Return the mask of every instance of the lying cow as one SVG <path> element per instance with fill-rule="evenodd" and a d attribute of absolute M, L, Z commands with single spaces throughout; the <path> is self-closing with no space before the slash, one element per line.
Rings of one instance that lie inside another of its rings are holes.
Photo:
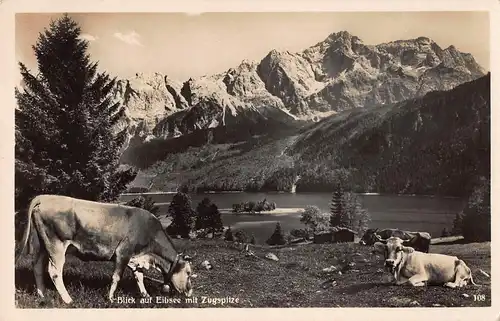
<path fill-rule="evenodd" d="M 385 242 L 388 238 L 393 237 L 397 237 L 405 241 L 405 246 L 410 246 L 419 251 L 428 253 L 431 241 L 431 235 L 426 232 L 412 232 L 404 231 L 396 229 L 384 229 L 380 230 L 376 228 L 374 229 L 368 229 L 363 236 L 359 242 L 359 244 L 366 245 L 372 245 L 376 242 Z"/>
<path fill-rule="evenodd" d="M 159 220 L 151 213 L 143 209 L 116 204 L 100 203 L 56 195 L 39 195 L 31 201 L 27 215 L 27 222 L 20 248 L 16 253 L 16 262 L 25 248 L 30 237 L 30 244 L 39 243 L 34 249 L 33 268 L 38 295 L 44 298 L 45 288 L 43 274 L 47 270 L 64 303 L 72 303 L 63 281 L 63 270 L 67 248 L 71 245 L 77 257 L 84 260 L 101 261 L 114 261 L 115 265 L 108 298 L 113 302 L 115 290 L 127 265 L 133 272 L 142 296 L 149 297 L 143 283 L 143 268 L 155 267 L 163 273 L 163 290 L 171 289 L 187 296 L 192 296 L 191 267 L 188 257 L 178 253 L 170 237 L 165 233 Z"/>
<path fill-rule="evenodd" d="M 473 282 L 471 271 L 463 261 L 454 256 L 450 256 L 436 253 L 424 253 L 419 251 L 415 251 L 412 247 L 407 247 L 403 245 L 403 240 L 396 237 L 390 237 L 386 243 L 376 242 L 374 246 L 377 252 L 384 253 L 385 261 L 385 266 L 394 276 L 396 285 L 401 285 L 408 282 L 413 286 L 423 286 L 427 284 L 442 284 L 447 287 L 453 288 L 466 286 L 469 280 L 472 285 L 478 285 Z"/>

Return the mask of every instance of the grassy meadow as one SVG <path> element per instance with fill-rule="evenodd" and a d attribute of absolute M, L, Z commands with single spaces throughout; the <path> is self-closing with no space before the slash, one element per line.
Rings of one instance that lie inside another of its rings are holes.
<path fill-rule="evenodd" d="M 389 274 L 383 270 L 383 257 L 372 253 L 373 247 L 363 246 L 356 243 L 330 244 L 309 244 L 277 247 L 261 246 L 250 246 L 256 256 L 246 256 L 241 244 L 216 240 L 175 240 L 178 247 L 193 257 L 193 272 L 197 277 L 193 279 L 194 292 L 192 298 L 198 302 L 186 302 L 180 297 L 177 302 L 163 303 L 139 303 L 138 291 L 132 273 L 127 269 L 117 291 L 117 297 L 135 298 L 136 303 L 110 303 L 107 298 L 113 266 L 111 262 L 83 262 L 68 256 L 64 271 L 64 280 L 67 288 L 74 301 L 69 307 L 74 308 L 172 308 L 245 307 L 435 307 L 443 306 L 450 307 L 472 306 L 478 307 L 491 305 L 491 280 L 478 271 L 482 270 L 490 274 L 491 264 L 490 243 L 454 244 L 431 244 L 431 252 L 455 255 L 464 260 L 471 269 L 475 280 L 480 286 L 469 285 L 461 289 L 451 289 L 440 286 L 433 286 L 414 288 L 410 286 L 397 286 L 390 284 Z M 20 259 L 15 269 L 16 292 L 15 299 L 17 308 L 66 308 L 47 275 L 48 298 L 44 303 L 36 296 L 31 260 L 28 255 Z M 160 285 L 146 279 L 145 284 L 154 301 L 166 298 L 160 291 Z M 204 269 L 199 265 L 207 259 L 214 267 L 210 270 Z M 269 252 L 274 253 L 280 261 L 267 260 L 264 255 Z M 207 299 L 229 298 L 225 303 Z M 323 269 L 334 266 L 333 271 L 327 273 Z M 159 275 L 149 274 L 158 279 Z"/>

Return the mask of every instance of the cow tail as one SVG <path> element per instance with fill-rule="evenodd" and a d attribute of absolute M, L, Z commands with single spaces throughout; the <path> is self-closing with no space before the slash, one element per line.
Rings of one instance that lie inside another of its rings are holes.
<path fill-rule="evenodd" d="M 477 286 L 481 286 L 477 284 L 473 281 L 472 273 L 470 275 L 470 280 L 471 284 Z"/>
<path fill-rule="evenodd" d="M 21 242 L 21 243 L 18 249 L 16 250 L 15 255 L 15 262 L 17 263 L 18 260 L 21 255 L 24 251 L 26 247 L 30 235 L 31 227 L 31 222 L 32 212 L 34 211 L 35 207 L 39 205 L 40 201 L 38 197 L 36 197 L 31 201 L 27 214 L 27 220 L 26 225 Z"/>
<path fill-rule="evenodd" d="M 474 282 L 471 269 L 466 265 L 464 261 L 459 259 L 458 262 L 458 264 L 463 266 L 469 274 L 469 279 L 471 284 L 475 286 L 482 286 Z"/>

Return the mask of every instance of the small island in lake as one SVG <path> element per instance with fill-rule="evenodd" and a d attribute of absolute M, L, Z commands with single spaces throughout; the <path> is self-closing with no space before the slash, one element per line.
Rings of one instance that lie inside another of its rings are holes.
<path fill-rule="evenodd" d="M 276 209 L 276 203 L 274 202 L 268 202 L 266 198 L 264 200 L 257 202 L 252 201 L 239 203 L 240 204 L 233 204 L 232 208 L 233 208 L 232 212 L 235 213 L 249 213 L 253 214 L 257 213 L 266 212 L 272 211 Z"/>

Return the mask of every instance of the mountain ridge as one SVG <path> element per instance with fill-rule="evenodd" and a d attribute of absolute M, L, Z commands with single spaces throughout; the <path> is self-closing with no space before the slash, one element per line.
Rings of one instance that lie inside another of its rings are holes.
<path fill-rule="evenodd" d="M 473 80 L 484 74 L 484 70 L 470 54 L 460 52 L 453 46 L 442 49 L 437 43 L 426 37 L 388 42 L 376 45 L 366 45 L 357 37 L 345 31 L 329 34 L 326 39 L 300 52 L 280 51 L 273 49 L 259 61 L 244 60 L 237 66 L 215 74 L 192 78 L 184 82 L 172 79 L 160 73 L 150 75 L 138 74 L 134 78 L 118 81 L 114 99 L 123 101 L 127 108 L 127 116 L 122 125 L 129 127 L 130 136 L 138 136 L 144 139 L 177 137 L 197 130 L 239 123 L 242 118 L 250 116 L 256 119 L 265 119 L 267 113 L 291 120 L 315 120 L 343 110 L 396 102 L 423 95 L 429 91 L 450 89 L 461 83 Z"/>

